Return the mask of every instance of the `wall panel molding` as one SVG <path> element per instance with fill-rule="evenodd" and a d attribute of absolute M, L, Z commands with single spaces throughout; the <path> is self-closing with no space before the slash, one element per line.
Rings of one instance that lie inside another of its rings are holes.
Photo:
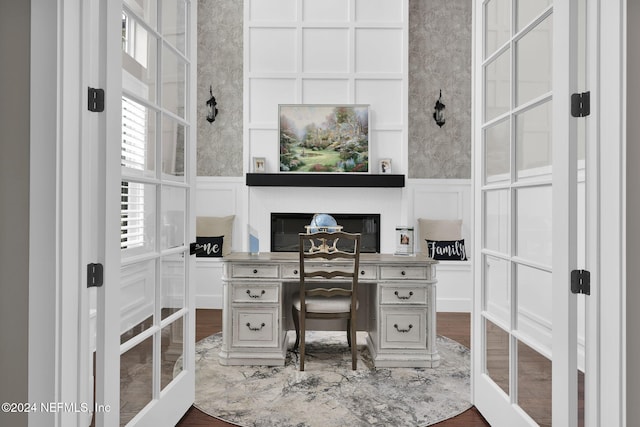
<path fill-rule="evenodd" d="M 461 218 L 463 222 L 463 237 L 471 239 L 472 234 L 471 195 L 471 180 L 445 180 L 407 179 L 405 188 L 313 188 L 312 196 L 302 210 L 299 200 L 310 195 L 309 189 L 290 187 L 247 187 L 243 178 L 225 178 L 199 177 L 197 181 L 197 215 L 222 216 L 235 213 L 233 251 L 247 251 L 246 225 L 250 224 L 259 232 L 261 249 L 267 251 L 270 246 L 270 212 L 324 211 L 344 213 L 367 212 L 381 213 L 381 243 L 383 252 L 393 252 L 395 248 L 395 226 L 402 224 L 414 225 L 418 234 L 417 219 L 421 217 L 438 217 L 453 219 Z M 471 260 L 466 262 L 441 262 L 436 268 L 438 283 L 437 311 L 451 311 L 470 312 L 472 305 L 472 269 L 473 255 L 469 253 Z M 221 275 L 223 266 L 220 260 L 196 260 L 196 306 L 203 308 L 220 308 L 222 291 Z M 470 239 L 467 246 L 471 251 L 472 245 Z M 381 205 L 380 199 L 387 202 Z"/>
<path fill-rule="evenodd" d="M 408 0 L 375 0 L 370 3 L 353 0 L 329 1 L 308 0 L 299 2 L 278 1 L 266 11 L 257 0 L 245 2 L 244 75 L 244 173 L 251 172 L 251 158 L 266 157 L 266 172 L 275 173 L 279 171 L 278 104 L 370 104 L 370 169 L 377 173 L 378 161 L 381 157 L 392 159 L 394 173 L 407 174 L 407 112 L 408 74 Z M 381 149 L 375 133 L 382 130 L 397 130 L 395 150 Z M 273 132 L 250 132 L 255 129 Z"/>

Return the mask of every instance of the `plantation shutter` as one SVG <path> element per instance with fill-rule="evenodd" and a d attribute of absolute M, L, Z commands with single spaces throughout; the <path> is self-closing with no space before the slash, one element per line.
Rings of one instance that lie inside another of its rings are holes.
<path fill-rule="evenodd" d="M 136 171 L 145 171 L 146 135 L 145 131 L 147 122 L 146 111 L 141 105 L 130 99 L 122 96 L 122 133 L 121 156 L 121 167 Z M 122 181 L 121 186 L 121 249 L 138 247 L 144 245 L 144 185 L 134 182 Z"/>

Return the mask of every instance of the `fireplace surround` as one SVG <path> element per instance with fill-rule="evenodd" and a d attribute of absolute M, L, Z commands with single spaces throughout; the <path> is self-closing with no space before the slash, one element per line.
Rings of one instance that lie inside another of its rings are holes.
<path fill-rule="evenodd" d="M 306 232 L 305 225 L 309 225 L 313 217 L 314 213 L 271 213 L 271 252 L 298 252 L 298 234 Z M 328 213 L 335 218 L 338 224 L 343 227 L 343 231 L 353 233 L 361 233 L 361 252 L 368 253 L 380 253 L 380 214 L 360 214 Z"/>

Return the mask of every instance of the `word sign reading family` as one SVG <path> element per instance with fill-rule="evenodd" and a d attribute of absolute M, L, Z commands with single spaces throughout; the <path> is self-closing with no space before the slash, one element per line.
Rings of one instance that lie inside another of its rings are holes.
<path fill-rule="evenodd" d="M 435 241 L 427 239 L 428 256 L 435 260 L 457 260 L 462 261 L 467 260 L 464 239 L 452 241 Z"/>

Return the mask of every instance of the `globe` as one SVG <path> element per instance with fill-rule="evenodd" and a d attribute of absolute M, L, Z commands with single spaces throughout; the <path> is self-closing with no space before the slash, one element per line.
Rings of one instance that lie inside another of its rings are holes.
<path fill-rule="evenodd" d="M 331 215 L 325 214 L 315 214 L 312 220 L 310 225 L 313 227 L 332 227 L 337 226 L 337 222 Z"/>

